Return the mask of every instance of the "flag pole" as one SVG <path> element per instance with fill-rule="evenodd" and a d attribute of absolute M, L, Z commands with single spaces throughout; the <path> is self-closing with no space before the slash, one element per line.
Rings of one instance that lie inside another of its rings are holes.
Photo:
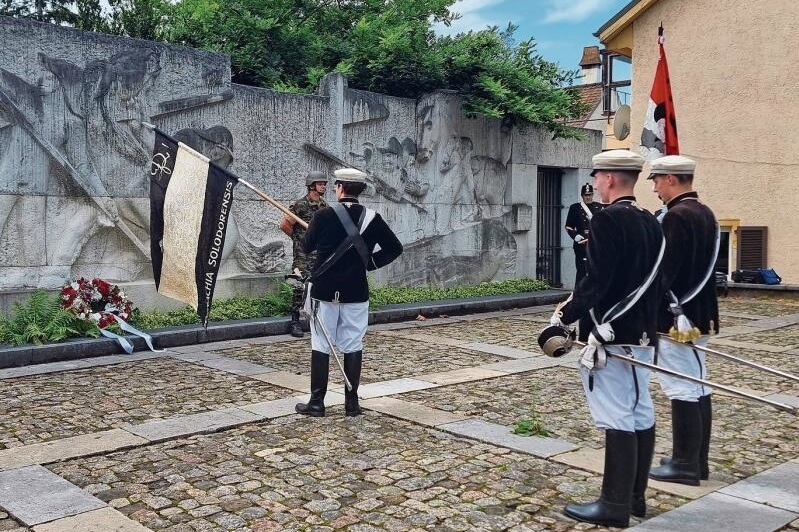
<path fill-rule="evenodd" d="M 234 176 L 237 181 L 274 206 L 287 216 L 306 229 L 309 224 L 292 212 L 281 203 L 268 195 L 264 192 L 238 176 Z M 178 141 L 157 128 L 155 125 L 147 122 L 142 122 L 142 125 L 153 131 L 157 131 L 161 134 L 201 159 L 206 162 L 216 165 L 207 157 L 201 153 L 187 145 Z M 226 172 L 228 170 L 222 169 Z"/>

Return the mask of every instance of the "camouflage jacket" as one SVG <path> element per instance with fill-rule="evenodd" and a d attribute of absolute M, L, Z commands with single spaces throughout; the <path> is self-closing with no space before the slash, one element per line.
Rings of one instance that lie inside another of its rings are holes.
<path fill-rule="evenodd" d="M 315 255 L 304 253 L 300 244 L 306 231 L 300 224 L 294 224 L 292 237 L 293 247 L 293 264 L 292 268 L 297 267 L 304 272 L 310 270 L 313 265 Z M 312 201 L 307 194 L 304 197 L 298 200 L 289 207 L 290 211 L 308 223 L 311 219 L 316 211 L 328 206 L 327 202 L 322 198 L 317 202 Z"/>

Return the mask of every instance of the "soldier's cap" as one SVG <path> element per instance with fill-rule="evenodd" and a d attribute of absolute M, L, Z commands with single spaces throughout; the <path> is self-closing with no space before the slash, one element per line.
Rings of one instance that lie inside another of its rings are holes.
<path fill-rule="evenodd" d="M 334 171 L 335 181 L 343 182 L 356 183 L 366 183 L 367 174 L 359 170 L 351 168 L 345 168 Z"/>
<path fill-rule="evenodd" d="M 641 155 L 628 150 L 609 150 L 593 156 L 592 161 L 592 171 L 590 175 L 593 177 L 597 170 L 623 171 L 638 172 L 642 170 L 645 160 Z"/>
<path fill-rule="evenodd" d="M 581 188 L 581 195 L 592 195 L 594 192 L 593 187 L 590 183 L 585 183 Z"/>
<path fill-rule="evenodd" d="M 654 160 L 651 164 L 649 179 L 653 179 L 657 175 L 693 175 L 696 167 L 696 161 L 684 156 L 676 155 L 668 155 Z"/>
<path fill-rule="evenodd" d="M 319 171 L 312 171 L 307 174 L 305 181 L 306 186 L 310 186 L 317 182 L 328 182 L 328 176 L 325 172 Z"/>

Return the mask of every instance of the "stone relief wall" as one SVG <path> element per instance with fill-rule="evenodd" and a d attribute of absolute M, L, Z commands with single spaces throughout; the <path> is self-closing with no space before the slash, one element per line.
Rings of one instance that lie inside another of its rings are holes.
<path fill-rule="evenodd" d="M 153 136 L 141 123 L 150 122 L 287 204 L 304 194 L 303 177 L 309 170 L 331 171 L 346 164 L 368 172 L 370 185 L 363 199 L 387 219 L 407 248 L 400 260 L 377 274 L 377 283 L 447 285 L 533 275 L 526 257 L 535 245 L 534 223 L 519 224 L 517 214 L 534 203 L 535 164 L 587 167 L 602 141 L 554 143 L 537 128 L 503 128 L 498 120 L 463 117 L 458 96 L 440 91 L 417 101 L 349 89 L 342 75 L 327 75 L 316 95 L 294 95 L 231 84 L 228 56 L 186 48 L 80 32 L 71 29 L 0 17 L 0 152 L 0 289 L 59 286 L 73 276 L 100 276 L 117 282 L 142 281 L 152 277 L 149 265 L 149 192 L 148 171 Z M 220 277 L 282 273 L 290 263 L 291 245 L 276 226 L 281 213 L 242 187 L 238 187 Z"/>

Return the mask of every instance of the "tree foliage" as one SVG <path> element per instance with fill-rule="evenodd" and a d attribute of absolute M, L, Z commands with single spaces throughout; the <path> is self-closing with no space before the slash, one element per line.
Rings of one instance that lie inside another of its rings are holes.
<path fill-rule="evenodd" d="M 231 58 L 233 82 L 295 92 L 314 92 L 323 74 L 334 71 L 347 75 L 350 87 L 414 99 L 437 88 L 455 90 L 464 96 L 464 111 L 470 115 L 487 115 L 511 123 L 530 122 L 542 124 L 559 137 L 579 136 L 578 130 L 564 126 L 565 121 L 585 111 L 576 94 L 566 89 L 573 82 L 576 72 L 563 70 L 537 54 L 534 39 L 516 43 L 512 37 L 517 28 L 510 24 L 504 31 L 496 27 L 450 36 L 435 35 L 434 24 L 449 24 L 457 17 L 455 0 L 179 0 L 110 0 L 110 12 L 102 13 L 98 0 L 0 0 L 0 14 L 30 17 L 92 30 L 173 43 L 227 53 Z"/>

